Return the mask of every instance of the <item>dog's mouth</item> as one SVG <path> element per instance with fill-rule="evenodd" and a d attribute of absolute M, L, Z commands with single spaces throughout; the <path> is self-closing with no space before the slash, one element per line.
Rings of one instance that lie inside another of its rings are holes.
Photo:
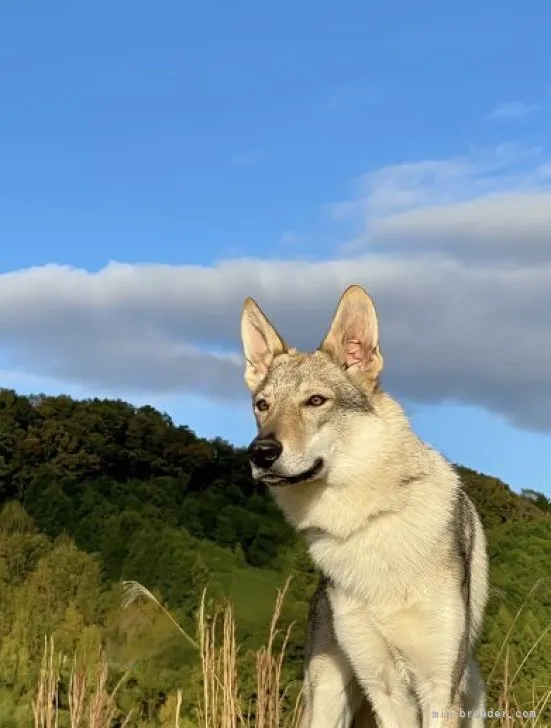
<path fill-rule="evenodd" d="M 300 473 L 290 476 L 283 476 L 272 472 L 268 472 L 261 475 L 255 479 L 270 486 L 277 486 L 292 485 L 311 480 L 319 474 L 323 468 L 324 462 L 322 458 L 317 458 L 312 466 L 308 469 Z"/>

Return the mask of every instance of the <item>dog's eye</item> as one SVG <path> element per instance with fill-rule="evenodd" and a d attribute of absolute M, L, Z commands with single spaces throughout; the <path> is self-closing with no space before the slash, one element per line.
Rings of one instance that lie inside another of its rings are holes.
<path fill-rule="evenodd" d="M 318 407 L 324 404 L 327 400 L 327 398 L 321 395 L 313 395 L 307 400 L 306 404 L 309 406 Z"/>
<path fill-rule="evenodd" d="M 268 402 L 264 399 L 260 399 L 256 401 L 256 408 L 257 410 L 262 412 L 266 411 L 269 407 Z"/>

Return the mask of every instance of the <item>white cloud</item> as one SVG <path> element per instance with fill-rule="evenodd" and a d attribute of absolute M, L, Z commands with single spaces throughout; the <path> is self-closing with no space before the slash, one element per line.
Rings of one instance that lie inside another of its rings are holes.
<path fill-rule="evenodd" d="M 357 235 L 344 246 L 347 251 L 383 250 L 406 253 L 425 251 L 456 257 L 460 260 L 476 258 L 486 260 L 498 258 L 503 262 L 513 263 L 519 260 L 534 261 L 551 258 L 551 163 L 538 148 L 523 149 L 513 145 L 506 145 L 493 150 L 485 150 L 446 160 L 436 160 L 387 167 L 364 176 L 358 181 L 356 199 L 333 206 L 335 220 L 356 223 Z"/>
<path fill-rule="evenodd" d="M 494 152 L 383 169 L 361 179 L 358 198 L 337 211 L 362 224 L 362 253 L 323 261 L 234 259 L 206 267 L 111 263 L 97 273 L 54 265 L 0 274 L 0 333 L 6 369 L 68 382 L 71 386 L 156 397 L 186 392 L 229 401 L 244 396 L 238 320 L 244 296 L 254 295 L 291 344 L 311 349 L 320 342 L 343 288 L 354 281 L 365 285 L 373 294 L 381 319 L 381 335 L 387 367 L 386 385 L 397 395 L 420 403 L 450 400 L 486 407 L 522 427 L 551 431 L 551 264 L 548 208 L 550 167 L 536 150 L 524 152 L 506 146 Z"/>
<path fill-rule="evenodd" d="M 384 240 L 393 242 L 395 248 L 407 249 L 412 247 L 449 253 L 462 258 L 475 258 L 493 260 L 497 257 L 515 263 L 521 260 L 551 260 L 551 191 L 536 193 L 502 193 L 464 202 L 423 208 L 383 218 L 373 223 L 372 239 L 380 242 Z"/>
<path fill-rule="evenodd" d="M 541 149 L 537 147 L 524 148 L 514 144 L 507 144 L 491 149 L 474 150 L 467 154 L 441 160 L 437 159 L 387 166 L 363 175 L 356 181 L 354 199 L 333 205 L 333 216 L 336 221 L 345 221 L 362 217 L 365 224 L 371 220 L 406 211 L 476 199 L 486 195 L 501 192 L 537 189 L 538 185 L 551 184 L 551 162 L 544 157 Z"/>
<path fill-rule="evenodd" d="M 388 365 L 389 382 L 396 393 L 423 402 L 451 398 L 488 407 L 524 426 L 551 428 L 551 335 L 548 316 L 551 309 L 551 264 L 513 268 L 498 267 L 482 269 L 450 260 L 369 255 L 352 259 L 312 263 L 251 260 L 228 261 L 209 268 L 113 264 L 96 274 L 54 265 L 0 276 L 0 335 L 14 367 L 91 387 L 153 393 L 191 392 L 229 399 L 244 395 L 238 339 L 240 306 L 245 295 L 255 295 L 289 340 L 299 346 L 312 347 L 320 341 L 342 289 L 355 280 L 370 288 L 380 309 L 382 338 Z"/>
<path fill-rule="evenodd" d="M 530 104 L 520 101 L 513 102 L 501 103 L 490 112 L 489 117 L 492 119 L 497 119 L 501 120 L 506 119 L 523 119 L 541 110 L 542 106 L 535 104 Z"/>

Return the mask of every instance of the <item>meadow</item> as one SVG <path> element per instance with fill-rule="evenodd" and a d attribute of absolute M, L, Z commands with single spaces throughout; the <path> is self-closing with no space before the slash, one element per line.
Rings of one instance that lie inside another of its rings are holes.
<path fill-rule="evenodd" d="M 80 728 L 240 727 L 263 728 L 295 727 L 300 722 L 302 666 L 307 607 L 318 578 L 305 550 L 268 496 L 250 481 L 246 453 L 222 440 L 205 441 L 150 407 L 136 408 L 126 402 L 110 400 L 77 401 L 68 397 L 22 396 L 10 390 L 0 390 L 0 723 L 1 727 Z M 526 717 L 488 719 L 488 725 L 551 727 L 551 504 L 544 495 L 528 490 L 519 495 L 497 479 L 456 466 L 481 514 L 489 542 L 492 591 L 478 656 L 489 686 L 488 708 Z"/>

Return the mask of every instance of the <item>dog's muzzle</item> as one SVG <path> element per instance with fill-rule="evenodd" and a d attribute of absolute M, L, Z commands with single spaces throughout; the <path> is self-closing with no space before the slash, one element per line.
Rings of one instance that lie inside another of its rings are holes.
<path fill-rule="evenodd" d="M 311 467 L 304 471 L 293 475 L 283 475 L 271 470 L 272 466 L 277 462 L 283 450 L 282 444 L 274 438 L 255 438 L 248 447 L 248 454 L 254 470 L 255 468 L 262 472 L 252 475 L 257 480 L 273 486 L 278 485 L 286 485 L 295 484 L 313 479 L 320 473 L 324 466 L 324 462 L 322 458 L 317 458 Z"/>

